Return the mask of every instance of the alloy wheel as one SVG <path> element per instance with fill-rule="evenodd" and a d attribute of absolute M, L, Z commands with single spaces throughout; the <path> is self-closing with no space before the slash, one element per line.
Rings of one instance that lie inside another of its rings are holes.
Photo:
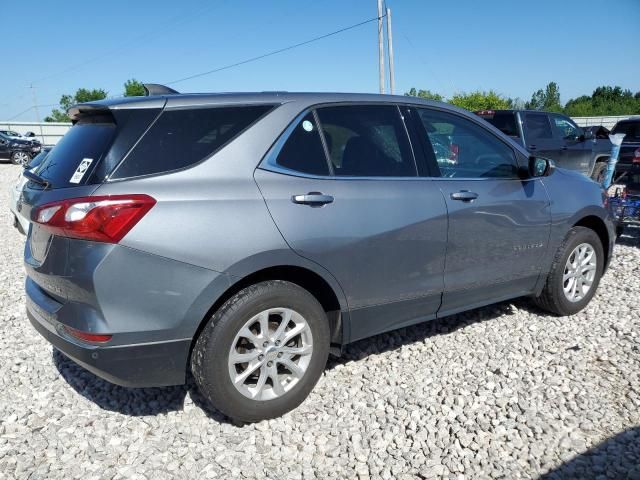
<path fill-rule="evenodd" d="M 247 321 L 236 335 L 228 355 L 228 370 L 232 384 L 244 396 L 254 400 L 266 401 L 280 397 L 292 389 L 303 377 L 309 365 L 313 351 L 313 340 L 310 327 L 303 316 L 288 308 L 270 308 L 259 313 Z"/>
<path fill-rule="evenodd" d="M 587 243 L 582 243 L 575 248 L 569 256 L 565 265 L 563 277 L 563 289 L 565 297 L 570 301 L 575 303 L 583 299 L 589 292 L 592 287 L 595 278 L 597 266 L 597 256 L 593 247 Z"/>

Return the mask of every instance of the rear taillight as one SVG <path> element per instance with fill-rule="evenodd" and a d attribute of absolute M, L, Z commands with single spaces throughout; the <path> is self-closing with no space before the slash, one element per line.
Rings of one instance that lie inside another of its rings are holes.
<path fill-rule="evenodd" d="M 150 196 L 139 194 L 123 195 L 83 197 L 54 202 L 38 207 L 32 214 L 32 221 L 56 235 L 87 240 L 110 243 L 118 243 L 149 210 L 155 205 L 156 201 Z"/>
<path fill-rule="evenodd" d="M 632 162 L 633 163 L 640 163 L 640 147 L 634 151 L 634 156 Z"/>
<path fill-rule="evenodd" d="M 64 326 L 64 329 L 72 336 L 78 339 L 86 342 L 97 343 L 104 343 L 110 341 L 113 335 L 108 334 L 95 334 L 78 330 L 74 328 L 68 326 Z"/>

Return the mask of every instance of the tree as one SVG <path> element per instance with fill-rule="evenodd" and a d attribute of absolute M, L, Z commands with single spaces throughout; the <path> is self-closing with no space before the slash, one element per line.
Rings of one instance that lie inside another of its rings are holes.
<path fill-rule="evenodd" d="M 60 108 L 52 110 L 50 115 L 45 118 L 45 122 L 69 122 L 71 121 L 66 112 L 72 106 L 76 104 L 104 99 L 107 95 L 106 91 L 102 89 L 93 89 L 91 90 L 83 88 L 79 88 L 73 96 L 69 95 L 62 95 L 59 104 Z"/>
<path fill-rule="evenodd" d="M 567 115 L 574 116 L 596 116 L 619 115 L 631 115 L 640 113 L 640 92 L 636 92 L 635 96 L 630 90 L 624 90 L 620 87 L 604 86 L 600 86 L 595 89 L 591 96 L 584 95 L 568 101 L 564 110 Z"/>
<path fill-rule="evenodd" d="M 145 96 L 146 94 L 143 84 L 137 80 L 132 78 L 128 80 L 124 83 L 124 97 L 139 96 Z"/>
<path fill-rule="evenodd" d="M 563 108 L 560 99 L 560 93 L 558 85 L 554 82 L 551 82 L 545 87 L 544 91 L 541 89 L 537 90 L 532 96 L 531 100 L 525 104 L 525 108 L 530 109 L 557 112 L 562 112 Z"/>
<path fill-rule="evenodd" d="M 443 96 L 437 93 L 432 92 L 429 90 L 417 90 L 412 87 L 409 91 L 405 93 L 405 96 L 412 96 L 430 100 L 441 101 L 445 100 Z"/>
<path fill-rule="evenodd" d="M 469 93 L 458 93 L 453 95 L 448 101 L 450 103 L 459 107 L 472 111 L 492 109 L 507 109 L 512 108 L 513 102 L 511 99 L 504 97 L 492 90 L 486 91 L 481 91 L 477 90 Z"/>

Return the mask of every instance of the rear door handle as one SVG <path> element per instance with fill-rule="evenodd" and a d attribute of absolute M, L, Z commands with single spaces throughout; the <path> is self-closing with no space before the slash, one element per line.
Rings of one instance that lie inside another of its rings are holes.
<path fill-rule="evenodd" d="M 470 202 L 478 198 L 479 195 L 477 193 L 468 191 L 458 191 L 460 192 L 455 192 L 450 194 L 451 199 L 453 200 L 457 200 L 466 202 Z"/>
<path fill-rule="evenodd" d="M 561 150 L 564 151 L 568 150 L 568 147 L 567 146 L 563 146 L 562 145 Z"/>
<path fill-rule="evenodd" d="M 531 150 L 536 150 L 537 146 L 536 148 L 536 145 L 529 145 L 528 149 Z"/>
<path fill-rule="evenodd" d="M 292 196 L 292 202 L 298 204 L 309 205 L 313 207 L 318 207 L 327 204 L 331 203 L 335 200 L 333 196 L 323 194 L 319 192 L 311 192 L 301 195 L 296 195 Z"/>

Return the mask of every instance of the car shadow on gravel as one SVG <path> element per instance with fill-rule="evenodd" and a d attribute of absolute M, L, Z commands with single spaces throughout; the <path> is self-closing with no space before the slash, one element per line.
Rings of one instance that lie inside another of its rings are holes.
<path fill-rule="evenodd" d="M 105 410 L 132 416 L 145 416 L 165 414 L 172 411 L 183 411 L 187 392 L 194 404 L 205 412 L 208 417 L 220 423 L 231 423 L 231 420 L 209 406 L 204 398 L 198 391 L 193 380 L 189 375 L 186 385 L 168 387 L 148 388 L 130 388 L 118 386 L 104 380 L 78 365 L 54 348 L 52 352 L 53 363 L 63 378 L 76 392 Z"/>
<path fill-rule="evenodd" d="M 548 313 L 538 308 L 528 299 L 524 297 L 483 307 L 438 319 L 433 320 L 391 331 L 351 343 L 345 346 L 340 357 L 330 357 L 326 368 L 330 369 L 342 364 L 363 359 L 370 355 L 374 355 L 401 348 L 403 346 L 418 342 L 422 342 L 431 337 L 450 334 L 461 328 L 476 323 L 492 320 L 502 316 L 512 314 L 519 310 L 524 310 L 539 315 L 548 315 Z"/>
<path fill-rule="evenodd" d="M 625 225 L 622 236 L 617 239 L 616 244 L 621 245 L 635 247 L 640 247 L 640 224 L 629 224 Z"/>
<path fill-rule="evenodd" d="M 585 452 L 565 462 L 557 468 L 541 476 L 539 480 L 562 480 L 571 479 L 590 480 L 603 479 L 640 480 L 640 427 L 635 427 L 624 431 L 608 439 Z"/>

